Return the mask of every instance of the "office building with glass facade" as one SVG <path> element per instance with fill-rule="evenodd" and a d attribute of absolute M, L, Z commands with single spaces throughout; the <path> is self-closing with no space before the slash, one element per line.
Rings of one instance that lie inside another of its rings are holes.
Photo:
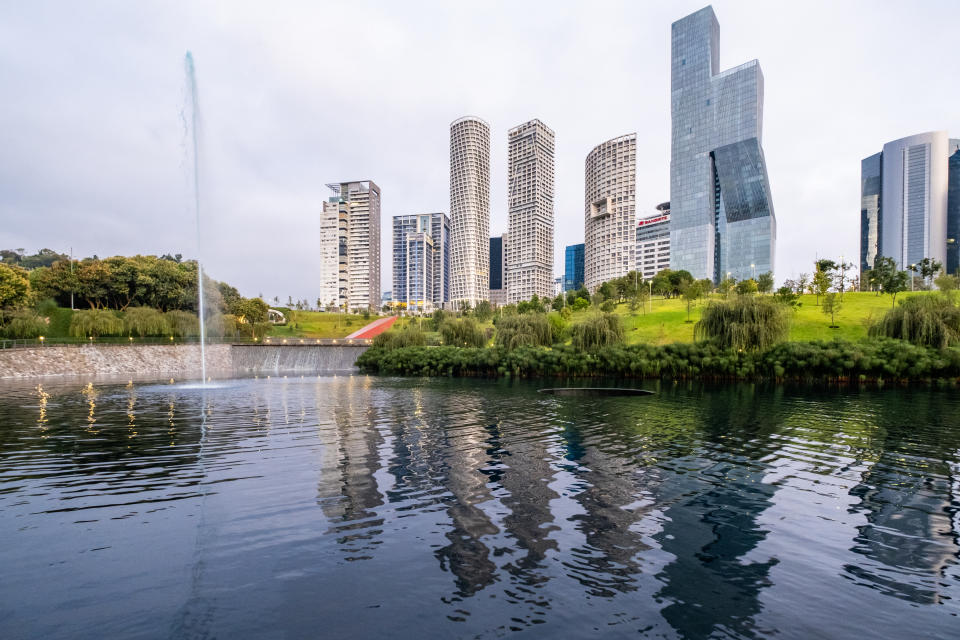
<path fill-rule="evenodd" d="M 637 225 L 636 236 L 637 247 L 636 252 L 636 270 L 644 280 L 652 279 L 659 272 L 670 267 L 670 202 L 662 203 L 656 207 L 657 212 L 654 216 L 639 220 Z"/>
<path fill-rule="evenodd" d="M 949 206 L 950 166 L 959 141 L 950 139 L 945 131 L 933 131 L 906 137 L 886 143 L 880 153 L 864 159 L 861 164 L 861 270 L 869 270 L 878 256 L 891 257 L 903 271 L 926 258 L 938 261 L 949 270 L 956 261 L 956 253 L 948 248 L 955 245 L 960 220 L 951 219 Z"/>
<path fill-rule="evenodd" d="M 946 269 L 949 274 L 956 274 L 960 269 L 960 139 L 951 139 L 950 144 L 951 153 L 948 162 L 948 187 L 947 234 Z"/>
<path fill-rule="evenodd" d="M 882 175 L 882 153 L 877 153 L 861 161 L 861 207 L 860 270 L 862 274 L 874 267 L 876 258 L 879 254 L 882 235 L 880 215 Z"/>
<path fill-rule="evenodd" d="M 500 306 L 508 303 L 508 293 L 505 283 L 505 269 L 507 262 L 506 250 L 508 234 L 489 238 L 489 300 L 494 304 Z"/>
<path fill-rule="evenodd" d="M 576 290 L 584 285 L 584 257 L 585 243 L 565 246 L 565 260 L 564 291 Z"/>
<path fill-rule="evenodd" d="M 392 301 L 394 305 L 404 303 L 407 309 L 427 313 L 442 306 L 449 296 L 449 218 L 443 213 L 394 216 L 393 221 L 393 278 Z"/>
<path fill-rule="evenodd" d="M 762 144 L 763 76 L 756 60 L 721 72 L 719 60 L 719 24 L 712 8 L 708 6 L 672 24 L 671 69 L 671 268 L 688 270 L 696 279 L 709 278 L 717 282 L 728 274 L 739 280 L 774 269 L 776 224 Z"/>

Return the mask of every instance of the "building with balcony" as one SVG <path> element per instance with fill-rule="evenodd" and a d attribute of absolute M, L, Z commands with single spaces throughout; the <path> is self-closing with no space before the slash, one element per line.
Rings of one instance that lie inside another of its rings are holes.
<path fill-rule="evenodd" d="M 553 289 L 554 233 L 554 132 L 541 121 L 535 119 L 508 130 L 508 232 L 511 242 L 506 246 L 507 256 L 505 276 L 508 301 L 512 303 L 531 299 L 533 295 L 550 298 Z"/>
<path fill-rule="evenodd" d="M 636 134 L 632 133 L 605 142 L 595 147 L 587 156 L 585 162 L 585 208 L 584 279 L 586 287 L 592 292 L 602 283 L 625 275 L 635 267 L 636 240 L 635 235 L 636 215 L 635 202 L 636 180 Z"/>
<path fill-rule="evenodd" d="M 450 300 L 453 307 L 463 302 L 475 307 L 479 301 L 487 299 L 489 290 L 489 226 L 490 214 L 489 191 L 490 151 L 490 130 L 487 122 L 472 116 L 465 116 L 450 124 L 450 218 L 451 240 L 450 269 Z"/>
<path fill-rule="evenodd" d="M 376 310 L 380 301 L 380 189 L 372 180 L 327 184 L 334 194 L 323 205 L 321 216 L 320 257 L 320 300 L 323 308 L 337 308 L 343 310 Z"/>

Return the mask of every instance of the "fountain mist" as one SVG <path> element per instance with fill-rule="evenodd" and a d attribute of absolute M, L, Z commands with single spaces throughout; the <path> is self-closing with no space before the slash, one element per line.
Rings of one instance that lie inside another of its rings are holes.
<path fill-rule="evenodd" d="M 207 379 L 205 353 L 205 319 L 202 256 L 200 205 L 200 182 L 198 128 L 200 120 L 198 96 L 194 62 L 191 52 L 187 51 L 185 58 L 186 86 L 187 94 L 184 115 L 185 134 L 188 138 L 187 150 L 192 149 L 193 187 L 195 216 L 196 216 L 198 289 L 198 310 L 200 335 L 202 380 L 205 384 Z"/>

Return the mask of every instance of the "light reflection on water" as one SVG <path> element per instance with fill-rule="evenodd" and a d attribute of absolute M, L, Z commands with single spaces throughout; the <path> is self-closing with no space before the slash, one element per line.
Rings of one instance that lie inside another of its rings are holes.
<path fill-rule="evenodd" d="M 259 637 L 272 635 L 350 637 L 500 637 L 520 630 L 536 636 L 632 635 L 661 638 L 955 637 L 960 624 L 960 403 L 953 393 L 913 389 L 874 391 L 664 385 L 654 397 L 567 398 L 537 394 L 533 383 L 291 376 L 218 382 L 215 388 L 133 383 L 4 385 L 0 390 L 0 637 Z"/>

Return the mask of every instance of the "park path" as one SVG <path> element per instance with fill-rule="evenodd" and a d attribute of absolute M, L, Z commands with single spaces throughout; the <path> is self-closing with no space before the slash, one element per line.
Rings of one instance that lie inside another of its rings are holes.
<path fill-rule="evenodd" d="M 388 330 L 397 320 L 397 316 L 391 316 L 386 318 L 382 318 L 375 321 L 358 330 L 347 336 L 347 338 L 372 338 Z"/>

